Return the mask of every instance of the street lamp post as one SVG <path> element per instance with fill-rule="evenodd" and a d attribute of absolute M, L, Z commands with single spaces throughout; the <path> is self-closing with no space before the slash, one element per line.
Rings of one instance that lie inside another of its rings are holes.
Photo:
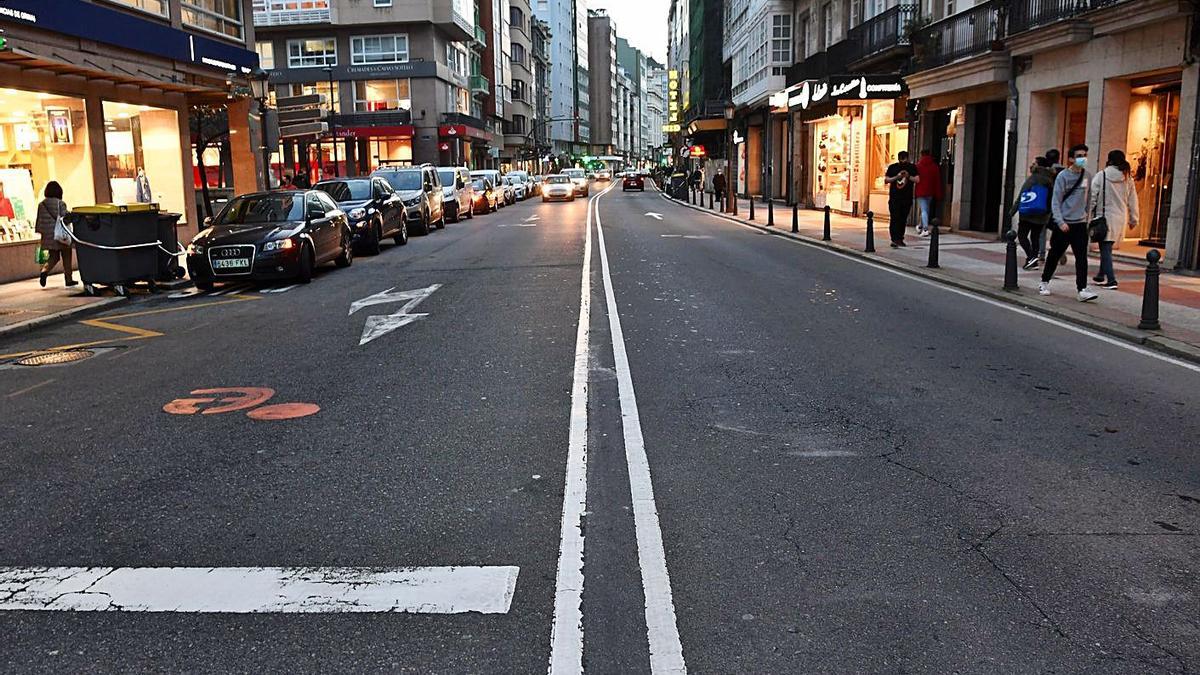
<path fill-rule="evenodd" d="M 724 207 L 725 212 L 736 212 L 730 205 L 736 203 L 737 196 L 736 189 L 736 182 L 733 173 L 732 157 L 733 153 L 732 132 L 732 123 L 735 111 L 735 107 L 732 102 L 726 102 L 723 111 L 727 126 L 726 137 L 726 203 Z"/>
<path fill-rule="evenodd" d="M 336 117 L 333 70 L 331 66 L 326 66 L 323 70 L 327 72 L 330 96 L 330 110 L 329 127 L 332 145 L 333 155 L 333 173 L 335 177 L 340 175 L 338 170 L 339 156 L 337 142 L 337 134 Z"/>
<path fill-rule="evenodd" d="M 267 102 L 269 91 L 269 74 L 261 68 L 256 68 L 250 75 L 252 92 L 258 103 L 258 110 L 260 121 L 260 148 L 262 161 L 263 183 L 264 189 L 271 189 L 271 176 L 270 149 L 267 144 L 268 140 Z"/>

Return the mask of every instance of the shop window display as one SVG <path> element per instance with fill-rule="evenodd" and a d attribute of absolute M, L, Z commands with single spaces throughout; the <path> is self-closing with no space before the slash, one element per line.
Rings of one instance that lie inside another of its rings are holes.
<path fill-rule="evenodd" d="M 103 108 L 108 170 L 113 202 L 119 204 L 142 203 L 157 203 L 164 210 L 181 213 L 185 212 L 185 195 L 182 169 L 183 161 L 180 139 L 179 116 L 175 110 L 157 108 L 150 106 L 104 101 Z"/>
<path fill-rule="evenodd" d="M 33 227 L 39 195 L 48 181 L 55 180 L 63 184 L 67 204 L 88 204 L 95 201 L 84 102 L 80 99 L 13 89 L 0 89 L 0 245 L 37 241 L 39 237 Z"/>
<path fill-rule="evenodd" d="M 1171 191 L 1176 154 L 1176 140 L 1179 122 L 1179 90 L 1177 85 L 1157 89 L 1145 88 L 1135 89 L 1131 98 L 1127 142 L 1127 155 L 1130 162 L 1142 216 L 1138 226 L 1123 233 L 1125 238 L 1143 245 L 1161 247 L 1165 245 L 1171 198 Z"/>

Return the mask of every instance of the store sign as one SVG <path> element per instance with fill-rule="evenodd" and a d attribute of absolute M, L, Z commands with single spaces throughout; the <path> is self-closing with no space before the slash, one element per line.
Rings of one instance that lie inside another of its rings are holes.
<path fill-rule="evenodd" d="M 691 158 L 703 158 L 707 156 L 706 148 L 702 145 L 694 145 L 689 148 L 689 153 L 688 153 Z"/>
<path fill-rule="evenodd" d="M 678 71 L 673 69 L 668 71 L 668 111 L 666 123 L 663 127 L 663 131 L 669 133 L 678 133 L 680 130 L 680 116 L 678 99 L 679 79 Z"/>
<path fill-rule="evenodd" d="M 676 123 L 672 124 L 666 124 L 662 125 L 662 131 L 666 133 L 678 133 L 681 128 L 680 124 Z"/>
<path fill-rule="evenodd" d="M 828 101 L 882 99 L 896 99 L 904 96 L 907 92 L 903 79 L 898 75 L 835 75 L 821 80 L 806 80 L 790 87 L 780 94 L 787 94 L 787 106 L 807 109 L 814 105 Z"/>
<path fill-rule="evenodd" d="M 0 0 L 0 23 L 17 23 L 35 28 L 169 58 L 176 61 L 201 64 L 231 72 L 239 71 L 246 75 L 259 65 L 256 52 L 231 44 L 199 35 L 194 35 L 168 25 L 81 0 Z"/>

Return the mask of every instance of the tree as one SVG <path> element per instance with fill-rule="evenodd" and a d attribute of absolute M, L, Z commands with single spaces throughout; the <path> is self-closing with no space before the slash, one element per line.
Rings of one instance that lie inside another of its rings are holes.
<path fill-rule="evenodd" d="M 205 216 L 213 217 L 212 202 L 207 179 L 207 170 L 204 160 L 204 153 L 213 144 L 224 141 L 229 135 L 228 111 L 224 105 L 193 105 L 189 121 L 191 141 L 195 148 L 197 168 L 200 174 Z"/>

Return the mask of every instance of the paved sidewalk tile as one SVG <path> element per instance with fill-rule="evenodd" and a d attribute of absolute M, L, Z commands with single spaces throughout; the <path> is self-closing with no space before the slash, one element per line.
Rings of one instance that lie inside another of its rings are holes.
<path fill-rule="evenodd" d="M 1051 284 L 1052 296 L 1037 296 L 1036 290 L 1042 270 L 1018 271 L 1020 289 L 1012 294 L 1015 299 L 1036 309 L 1056 308 L 1127 328 L 1135 328 L 1139 322 L 1146 267 L 1118 257 L 1114 265 L 1121 288 L 1113 291 L 1095 288 L 1101 297 L 1090 303 L 1080 303 L 1075 299 L 1074 261 L 1059 267 Z M 1003 288 L 1005 243 L 993 239 L 943 232 L 939 238 L 939 275 L 999 290 Z M 1160 278 L 1160 318 L 1163 328 L 1161 332 L 1143 332 L 1146 337 L 1161 335 L 1191 346 L 1200 354 L 1200 278 L 1164 271 Z M 874 229 L 876 256 L 925 272 L 929 251 L 929 240 L 915 235 L 913 228 L 908 228 L 905 239 L 907 247 L 894 249 L 889 246 L 888 223 L 876 221 Z M 831 214 L 831 244 L 860 251 L 865 248 L 866 219 Z M 799 235 L 804 239 L 821 240 L 823 233 L 823 212 L 801 208 L 797 214 Z M 754 221 L 749 221 L 749 202 L 739 198 L 737 219 L 758 226 L 767 225 L 768 213 L 766 203 L 756 200 Z M 792 208 L 776 202 L 774 209 L 774 227 L 782 232 L 791 233 Z M 1089 278 L 1098 271 L 1098 253 L 1089 258 Z M 1024 262 L 1023 254 L 1018 250 L 1019 262 Z"/>

